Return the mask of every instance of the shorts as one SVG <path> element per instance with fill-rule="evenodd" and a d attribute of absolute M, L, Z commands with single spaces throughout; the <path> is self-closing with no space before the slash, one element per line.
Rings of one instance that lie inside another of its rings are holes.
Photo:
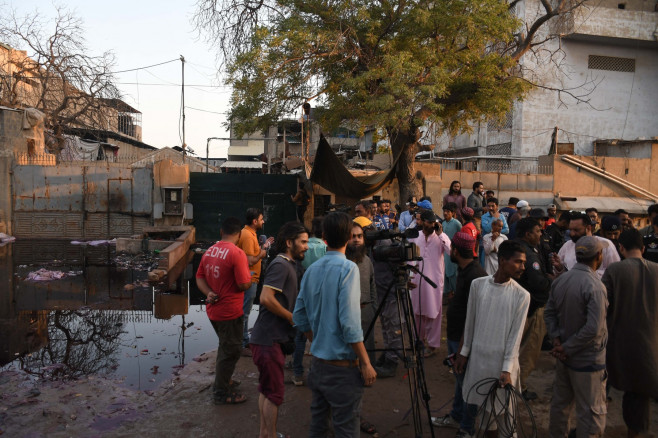
<path fill-rule="evenodd" d="M 258 391 L 274 404 L 280 406 L 284 400 L 284 368 L 285 358 L 278 343 L 274 342 L 272 346 L 250 344 L 254 363 L 257 367 L 259 371 L 259 382 Z"/>

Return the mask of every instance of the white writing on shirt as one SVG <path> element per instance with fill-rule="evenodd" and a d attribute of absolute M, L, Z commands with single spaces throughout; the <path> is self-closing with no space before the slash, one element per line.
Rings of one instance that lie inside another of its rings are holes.
<path fill-rule="evenodd" d="M 212 247 L 206 252 L 205 256 L 220 259 L 225 260 L 229 252 L 229 248 Z M 220 266 L 213 266 L 207 263 L 204 267 L 204 271 L 207 277 L 211 276 L 215 278 L 219 278 L 220 274 Z"/>

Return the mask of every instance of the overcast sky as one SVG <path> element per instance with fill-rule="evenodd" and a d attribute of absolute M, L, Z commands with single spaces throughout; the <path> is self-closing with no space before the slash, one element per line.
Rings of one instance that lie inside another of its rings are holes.
<path fill-rule="evenodd" d="M 117 59 L 116 71 L 131 69 L 177 59 L 182 54 L 186 59 L 185 70 L 186 142 L 199 156 L 205 156 L 206 142 L 207 137 L 229 137 L 223 126 L 230 92 L 217 78 L 215 64 L 215 50 L 198 37 L 191 23 L 195 0 L 115 0 L 107 3 L 94 0 L 65 0 L 57 3 L 70 9 L 84 21 L 86 42 L 91 54 L 99 54 L 108 50 L 113 51 Z M 147 70 L 117 74 L 118 85 L 127 103 L 142 112 L 143 142 L 156 147 L 180 145 L 179 130 L 179 115 L 181 99 L 181 62 L 177 61 Z M 16 9 L 20 15 L 30 13 L 36 9 L 45 16 L 54 16 L 55 7 L 47 0 L 0 0 L 0 13 L 8 7 Z M 210 147 L 210 157 L 226 157 L 228 141 L 212 141 Z M 216 114 L 199 110 L 221 113 Z"/>

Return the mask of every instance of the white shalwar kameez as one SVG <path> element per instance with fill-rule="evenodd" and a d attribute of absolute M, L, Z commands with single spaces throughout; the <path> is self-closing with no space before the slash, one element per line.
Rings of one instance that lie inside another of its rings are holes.
<path fill-rule="evenodd" d="M 512 385 L 516 388 L 520 388 L 519 365 L 519 351 L 522 333 L 526 318 L 530 300 L 530 294 L 512 279 L 504 283 L 495 283 L 492 276 L 473 279 L 469 295 L 463 345 L 460 354 L 469 358 L 467 365 L 463 387 L 463 398 L 470 404 L 481 405 L 487 394 L 481 394 L 474 388 L 480 380 L 488 378 L 499 378 L 503 371 L 510 373 Z"/>

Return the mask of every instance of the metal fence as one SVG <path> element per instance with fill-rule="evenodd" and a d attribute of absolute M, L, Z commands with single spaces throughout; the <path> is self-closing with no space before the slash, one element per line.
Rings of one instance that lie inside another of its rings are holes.
<path fill-rule="evenodd" d="M 455 158 L 441 158 L 421 161 L 428 162 L 440 163 L 443 170 L 458 170 L 470 172 L 488 172 L 503 173 L 526 174 L 534 174 L 549 175 L 553 174 L 553 165 L 538 165 L 537 159 L 521 159 L 513 157 L 477 157 Z"/>
<path fill-rule="evenodd" d="M 41 154 L 19 153 L 15 153 L 14 158 L 17 165 L 29 165 L 50 166 L 67 165 L 102 166 L 114 164 L 119 164 L 123 165 L 132 164 L 143 160 L 144 156 L 122 155 L 115 156 L 111 155 L 104 159 L 92 160 L 74 160 L 63 155 L 46 153 Z M 144 165 L 138 167 L 145 167 Z"/>

